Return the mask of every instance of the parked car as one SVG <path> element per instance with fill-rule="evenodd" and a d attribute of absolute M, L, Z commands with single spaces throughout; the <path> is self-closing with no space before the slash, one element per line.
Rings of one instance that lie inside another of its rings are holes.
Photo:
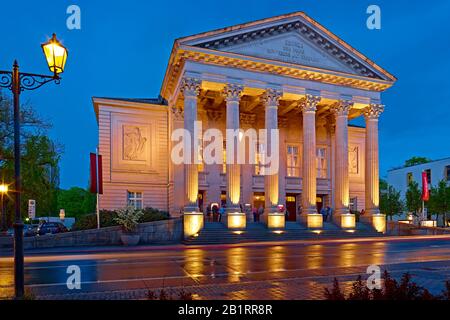
<path fill-rule="evenodd" d="M 39 225 L 37 224 L 25 224 L 24 227 L 24 235 L 25 237 L 29 237 L 36 236 L 37 234 L 37 230 Z"/>
<path fill-rule="evenodd" d="M 62 223 L 58 222 L 45 222 L 41 224 L 40 224 L 38 228 L 37 229 L 37 235 L 54 234 L 68 232 L 68 230 Z"/>

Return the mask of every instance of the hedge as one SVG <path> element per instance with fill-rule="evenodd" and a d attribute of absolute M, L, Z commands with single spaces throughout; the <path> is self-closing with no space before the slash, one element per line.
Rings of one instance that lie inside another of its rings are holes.
<path fill-rule="evenodd" d="M 169 213 L 153 208 L 149 207 L 142 210 L 144 213 L 143 217 L 140 219 L 140 223 L 156 221 L 165 220 L 169 219 L 170 217 Z M 82 230 L 93 229 L 97 228 L 97 214 L 88 214 L 83 216 L 76 220 L 75 224 L 73 225 L 72 230 Z M 110 210 L 100 210 L 100 227 L 106 227 L 115 226 L 118 224 L 113 220 L 117 215 L 116 211 Z"/>

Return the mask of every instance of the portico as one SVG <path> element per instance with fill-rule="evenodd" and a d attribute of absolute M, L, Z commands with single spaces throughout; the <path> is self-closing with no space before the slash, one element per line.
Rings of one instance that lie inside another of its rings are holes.
<path fill-rule="evenodd" d="M 354 228 L 355 211 L 365 210 L 364 222 L 373 223 L 374 218 L 379 220 L 378 169 L 378 120 L 383 110 L 381 93 L 393 85 L 397 79 L 302 12 L 298 12 L 186 37 L 176 40 L 170 58 L 160 95 L 167 103 L 167 154 L 169 155 L 176 141 L 171 141 L 171 131 L 184 127 L 191 135 L 190 141 L 184 140 L 185 147 L 198 146 L 190 155 L 191 163 L 174 163 L 167 157 L 167 208 L 172 215 L 182 215 L 201 220 L 212 205 L 224 206 L 229 219 L 222 220 L 231 228 L 242 229 L 251 219 L 251 208 L 264 206 L 263 220 L 270 228 L 283 229 L 286 218 L 316 228 L 321 228 L 320 207 L 331 207 L 333 222 L 343 228 Z M 213 141 L 202 134 L 210 128 L 218 129 L 224 138 L 221 164 L 203 162 L 203 152 Z M 242 133 L 248 129 L 278 130 L 278 137 L 267 135 L 265 139 L 258 138 L 254 149 L 245 148 L 245 163 L 238 163 L 238 149 L 241 141 L 248 138 Z M 268 175 L 264 157 L 275 153 L 280 156 L 277 171 Z M 349 121 L 358 117 L 365 117 L 366 129 L 349 125 Z M 201 132 L 196 132 L 195 121 L 201 121 Z M 227 129 L 238 133 L 228 140 Z M 248 163 L 251 157 L 255 157 L 255 163 Z M 287 208 L 292 212 L 281 212 Z"/>

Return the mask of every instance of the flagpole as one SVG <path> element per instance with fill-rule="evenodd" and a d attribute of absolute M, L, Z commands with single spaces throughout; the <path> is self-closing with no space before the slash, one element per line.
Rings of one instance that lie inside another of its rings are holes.
<path fill-rule="evenodd" d="M 100 229 L 100 222 L 99 203 L 99 163 L 98 146 L 96 149 L 96 206 L 97 224 L 97 229 Z"/>

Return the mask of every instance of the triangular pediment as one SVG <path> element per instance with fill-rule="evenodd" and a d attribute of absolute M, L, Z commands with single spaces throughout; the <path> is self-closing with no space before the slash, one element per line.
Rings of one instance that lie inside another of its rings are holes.
<path fill-rule="evenodd" d="M 333 34 L 303 13 L 300 12 L 262 20 L 246 24 L 239 25 L 179 39 L 179 43 L 201 48 L 259 58 L 286 63 L 339 72 L 382 80 L 395 81 L 395 77 L 381 68 Z"/>
<path fill-rule="evenodd" d="M 285 33 L 255 40 L 244 43 L 221 48 L 220 50 L 223 51 L 278 61 L 306 66 L 319 68 L 323 69 L 348 73 L 355 73 L 355 70 L 348 66 L 300 35 L 299 31 L 293 31 Z"/>

